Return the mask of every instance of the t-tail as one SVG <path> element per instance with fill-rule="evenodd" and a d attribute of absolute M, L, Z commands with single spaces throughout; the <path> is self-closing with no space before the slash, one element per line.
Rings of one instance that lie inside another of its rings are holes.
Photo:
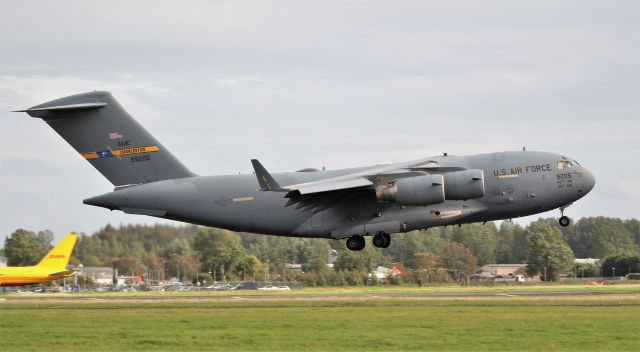
<path fill-rule="evenodd" d="M 76 242 L 78 235 L 76 234 L 67 234 L 65 238 L 48 253 L 37 265 L 38 267 L 60 271 L 65 271 Z"/>
<path fill-rule="evenodd" d="M 96 91 L 57 99 L 19 112 L 26 112 L 33 117 L 41 118 L 48 124 L 84 158 L 115 186 L 121 186 L 145 183 L 169 179 L 196 176 L 189 170 L 136 121 L 131 117 L 109 92 Z"/>

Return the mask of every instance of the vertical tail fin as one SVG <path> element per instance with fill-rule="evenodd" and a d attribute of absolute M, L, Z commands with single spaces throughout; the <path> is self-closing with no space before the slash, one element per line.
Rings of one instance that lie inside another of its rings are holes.
<path fill-rule="evenodd" d="M 44 267 L 57 270 L 64 271 L 68 263 L 72 252 L 76 243 L 78 235 L 76 234 L 67 234 L 65 238 L 52 249 L 37 265 L 39 267 Z"/>
<path fill-rule="evenodd" d="M 19 112 L 27 112 L 30 116 L 41 118 L 49 125 L 104 176 L 115 186 L 145 183 L 168 179 L 196 176 L 190 171 L 135 120 L 131 117 L 110 93 L 96 91 L 57 99 Z"/>

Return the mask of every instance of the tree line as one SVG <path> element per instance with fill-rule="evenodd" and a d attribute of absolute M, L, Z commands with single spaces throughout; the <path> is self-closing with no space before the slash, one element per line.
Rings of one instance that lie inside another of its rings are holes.
<path fill-rule="evenodd" d="M 581 276 L 606 276 L 610 273 L 625 275 L 629 272 L 640 272 L 640 222 L 636 219 L 625 220 L 605 217 L 586 217 L 565 228 L 559 226 L 555 218 L 539 219 L 524 227 L 505 220 L 499 226 L 492 222 L 443 227 L 392 235 L 390 248 L 378 249 L 369 242 L 363 251 L 349 251 L 342 241 L 258 235 L 192 225 L 184 226 L 157 225 L 153 226 L 133 225 L 107 226 L 90 235 L 80 234 L 71 262 L 88 266 L 111 266 L 113 262 L 121 275 L 138 275 L 144 273 L 155 279 L 178 277 L 190 280 L 220 281 L 224 280 L 251 281 L 276 280 L 295 280 L 310 286 L 375 284 L 375 279 L 368 274 L 377 266 L 396 267 L 404 274 L 391 279 L 392 283 L 403 282 L 422 285 L 431 282 L 448 282 L 467 279 L 485 264 L 526 264 L 529 275 L 540 275 L 545 272 L 545 279 L 556 280 L 561 272 L 580 272 Z M 25 266 L 37 263 L 52 246 L 53 234 L 49 231 L 35 232 L 19 228 L 5 239 L 4 252 L 9 265 Z M 604 258 L 602 268 L 589 265 L 573 265 L 575 258 Z M 285 263 L 302 264 L 302 271 L 286 271 Z M 331 256 L 336 257 L 333 269 L 327 266 Z"/>

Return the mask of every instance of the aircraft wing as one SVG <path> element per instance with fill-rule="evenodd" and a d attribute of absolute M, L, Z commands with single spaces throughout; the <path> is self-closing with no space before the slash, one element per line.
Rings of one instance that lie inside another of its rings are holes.
<path fill-rule="evenodd" d="M 304 195 L 308 194 L 343 190 L 353 188 L 365 187 L 373 185 L 373 182 L 363 177 L 355 176 L 357 177 L 339 178 L 335 178 L 299 184 L 295 185 L 285 186 L 284 188 L 288 189 L 290 193 L 294 192 L 297 195 Z"/>
<path fill-rule="evenodd" d="M 311 210 L 315 213 L 328 208 L 340 202 L 344 202 L 371 192 L 378 186 L 383 185 L 401 178 L 425 175 L 431 173 L 439 173 L 463 170 L 467 167 L 448 164 L 433 160 L 425 159 L 401 163 L 378 165 L 346 175 L 299 184 L 280 186 L 260 163 L 255 158 L 252 162 L 262 191 L 274 191 L 287 192 L 285 197 L 290 199 L 285 206 L 297 205 L 296 209 L 302 208 L 303 211 Z"/>
<path fill-rule="evenodd" d="M 420 160 L 411 162 L 374 166 L 374 167 L 351 174 L 306 183 L 284 186 L 281 188 L 288 191 L 287 197 L 326 192 L 338 191 L 350 189 L 369 188 L 373 186 L 383 185 L 398 179 L 435 173 L 441 173 L 464 170 L 466 167 L 445 164 L 431 160 Z"/>

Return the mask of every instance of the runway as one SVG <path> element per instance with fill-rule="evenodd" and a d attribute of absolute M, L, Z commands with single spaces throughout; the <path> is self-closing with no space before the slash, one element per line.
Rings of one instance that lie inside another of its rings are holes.
<path fill-rule="evenodd" d="M 187 294 L 181 295 L 159 292 L 147 293 L 143 292 L 133 295 L 126 294 L 120 295 L 115 294 L 97 295 L 51 294 L 25 295 L 7 295 L 5 302 L 64 302 L 68 301 L 79 302 L 122 302 L 187 301 L 304 301 L 331 300 L 371 300 L 384 299 L 388 300 L 423 299 L 454 299 L 526 297 L 531 298 L 555 297 L 618 296 L 625 295 L 640 296 L 640 293 L 618 292 L 612 292 L 592 290 L 588 291 L 546 291 L 542 292 L 534 291 L 500 292 L 462 292 L 448 293 L 444 292 L 434 293 L 355 293 L 333 294 L 313 294 L 297 293 L 275 294 L 242 294 L 234 295 L 224 294 L 220 295 L 212 294 L 199 294 L 195 295 Z"/>

